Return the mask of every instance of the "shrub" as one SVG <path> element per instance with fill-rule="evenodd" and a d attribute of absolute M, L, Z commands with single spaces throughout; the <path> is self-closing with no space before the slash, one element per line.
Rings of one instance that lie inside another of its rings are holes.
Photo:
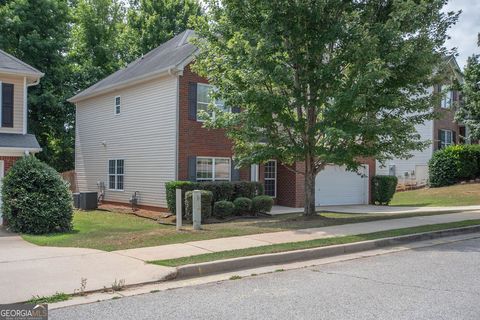
<path fill-rule="evenodd" d="M 252 199 L 252 210 L 255 214 L 260 213 L 267 213 L 271 211 L 273 204 L 274 200 L 270 196 L 262 195 L 261 196 L 257 196 Z"/>
<path fill-rule="evenodd" d="M 201 190 L 201 217 L 203 221 L 207 219 L 211 216 L 212 210 L 212 203 L 213 195 L 211 191 Z M 192 221 L 192 210 L 193 206 L 192 199 L 193 191 L 187 191 L 185 194 L 185 218 Z"/>
<path fill-rule="evenodd" d="M 234 205 L 232 202 L 223 200 L 221 201 L 215 202 L 213 208 L 213 215 L 216 217 L 220 218 L 224 218 L 233 215 L 234 211 Z"/>
<path fill-rule="evenodd" d="M 373 201 L 376 204 L 387 205 L 389 204 L 396 190 L 396 187 L 398 182 L 398 178 L 394 176 L 378 175 L 373 177 L 371 181 L 372 185 Z"/>
<path fill-rule="evenodd" d="M 176 214 L 176 189 L 182 189 L 183 211 L 185 214 L 185 193 L 188 191 L 194 190 L 197 184 L 193 182 L 189 181 L 170 181 L 165 183 L 166 194 L 167 206 L 171 213 Z"/>
<path fill-rule="evenodd" d="M 14 165 L 7 173 L 3 181 L 2 195 L 3 203 L 2 210 L 5 218 L 8 224 L 13 231 L 31 234 L 43 234 L 47 233 L 68 231 L 72 229 L 72 215 L 73 211 L 71 194 L 69 190 L 68 185 L 54 169 L 32 156 L 27 156 L 17 161 Z"/>
<path fill-rule="evenodd" d="M 234 191 L 234 187 L 232 183 L 228 181 L 224 181 L 220 182 L 219 181 L 215 182 L 201 182 L 197 184 L 198 189 L 211 191 L 213 195 L 213 202 L 217 202 L 222 200 L 226 200 L 228 201 L 232 200 Z"/>
<path fill-rule="evenodd" d="M 258 182 L 238 181 L 239 182 L 234 182 L 234 198 L 247 198 L 251 199 L 255 197 L 256 196 L 263 195 L 264 193 L 264 188 L 262 183 Z"/>
<path fill-rule="evenodd" d="M 249 214 L 251 213 L 252 205 L 252 200 L 248 198 L 244 197 L 240 197 L 236 199 L 233 202 L 235 209 L 235 214 L 238 215 L 242 215 Z"/>

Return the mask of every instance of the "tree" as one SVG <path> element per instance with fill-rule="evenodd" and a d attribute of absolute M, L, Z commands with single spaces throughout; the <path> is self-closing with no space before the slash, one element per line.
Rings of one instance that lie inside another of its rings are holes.
<path fill-rule="evenodd" d="M 59 171 L 73 168 L 74 110 L 72 105 L 66 103 L 66 99 L 73 93 L 70 83 L 70 72 L 69 65 L 65 57 L 68 47 L 68 43 L 71 21 L 70 9 L 66 0 L 11 0 L 4 3 L 0 8 L 0 48 L 40 70 L 45 73 L 39 85 L 29 88 L 28 96 L 29 114 L 29 132 L 35 134 L 43 150 L 38 156 Z"/>
<path fill-rule="evenodd" d="M 468 136 L 467 138 L 475 140 L 480 139 L 480 54 L 475 54 L 468 58 L 466 67 L 464 71 L 464 82 L 461 86 L 463 101 L 458 107 L 456 115 L 456 119 L 464 123 L 468 129 Z M 478 44 L 480 47 L 480 33 Z"/>
<path fill-rule="evenodd" d="M 305 215 L 315 215 L 315 176 L 329 164 L 344 165 L 352 171 L 357 170 L 361 159 L 371 157 L 383 162 L 394 157 L 408 157 L 411 151 L 426 147 L 413 126 L 433 117 L 429 108 L 438 97 L 429 95 L 426 89 L 434 84 L 433 71 L 447 51 L 443 46 L 448 28 L 456 21 L 458 14 L 440 12 L 446 0 L 415 1 L 393 0 L 380 1 L 304 0 L 283 0 L 271 1 L 249 0 L 211 0 L 207 2 L 208 13 L 194 22 L 199 35 L 195 42 L 201 49 L 193 69 L 210 80 L 218 89 L 213 95 L 224 100 L 227 105 L 240 107 L 241 113 L 216 113 L 216 119 L 207 121 L 207 126 L 225 128 L 228 136 L 232 139 L 235 156 L 240 166 L 277 159 L 305 176 Z M 294 164 L 303 161 L 306 169 L 300 171 Z"/>
<path fill-rule="evenodd" d="M 197 0 L 131 0 L 130 4 L 131 8 L 128 13 L 128 31 L 126 36 L 131 43 L 131 57 L 137 57 L 155 48 L 164 42 L 187 29 L 188 24 L 190 17 L 195 17 L 202 14 L 201 6 Z"/>

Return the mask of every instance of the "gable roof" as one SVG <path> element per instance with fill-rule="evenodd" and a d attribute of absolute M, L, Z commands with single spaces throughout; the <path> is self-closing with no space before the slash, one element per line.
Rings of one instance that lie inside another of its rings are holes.
<path fill-rule="evenodd" d="M 26 135 L 21 134 L 7 133 L 0 133 L 0 148 L 14 148 L 31 149 L 35 150 L 40 151 L 41 149 L 34 135 L 30 134 L 24 134 Z"/>
<path fill-rule="evenodd" d="M 196 46 L 188 42 L 190 38 L 195 36 L 194 30 L 186 30 L 131 63 L 124 68 L 119 70 L 93 85 L 77 94 L 68 100 L 70 102 L 75 102 L 123 87 L 130 85 L 134 82 L 143 80 L 163 74 L 183 66 L 186 62 L 190 62 L 194 54 L 197 50 Z"/>
<path fill-rule="evenodd" d="M 42 77 L 44 74 L 35 68 L 18 59 L 11 55 L 0 49 L 0 72 L 12 74 L 16 74 L 35 77 L 38 78 Z"/>

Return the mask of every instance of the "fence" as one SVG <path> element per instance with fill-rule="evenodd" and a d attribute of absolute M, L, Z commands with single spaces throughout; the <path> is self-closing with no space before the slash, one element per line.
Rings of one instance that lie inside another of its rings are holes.
<path fill-rule="evenodd" d="M 70 187 L 69 187 L 72 192 L 77 192 L 78 190 L 75 170 L 72 170 L 68 171 L 61 173 L 60 174 L 65 181 L 69 182 Z"/>

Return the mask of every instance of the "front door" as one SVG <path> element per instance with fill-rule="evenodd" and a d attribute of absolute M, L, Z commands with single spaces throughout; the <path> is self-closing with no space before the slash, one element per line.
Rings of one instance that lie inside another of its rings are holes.
<path fill-rule="evenodd" d="M 4 224 L 3 223 L 2 210 L 2 182 L 4 175 L 4 161 L 2 160 L 0 160 L 0 225 Z"/>

